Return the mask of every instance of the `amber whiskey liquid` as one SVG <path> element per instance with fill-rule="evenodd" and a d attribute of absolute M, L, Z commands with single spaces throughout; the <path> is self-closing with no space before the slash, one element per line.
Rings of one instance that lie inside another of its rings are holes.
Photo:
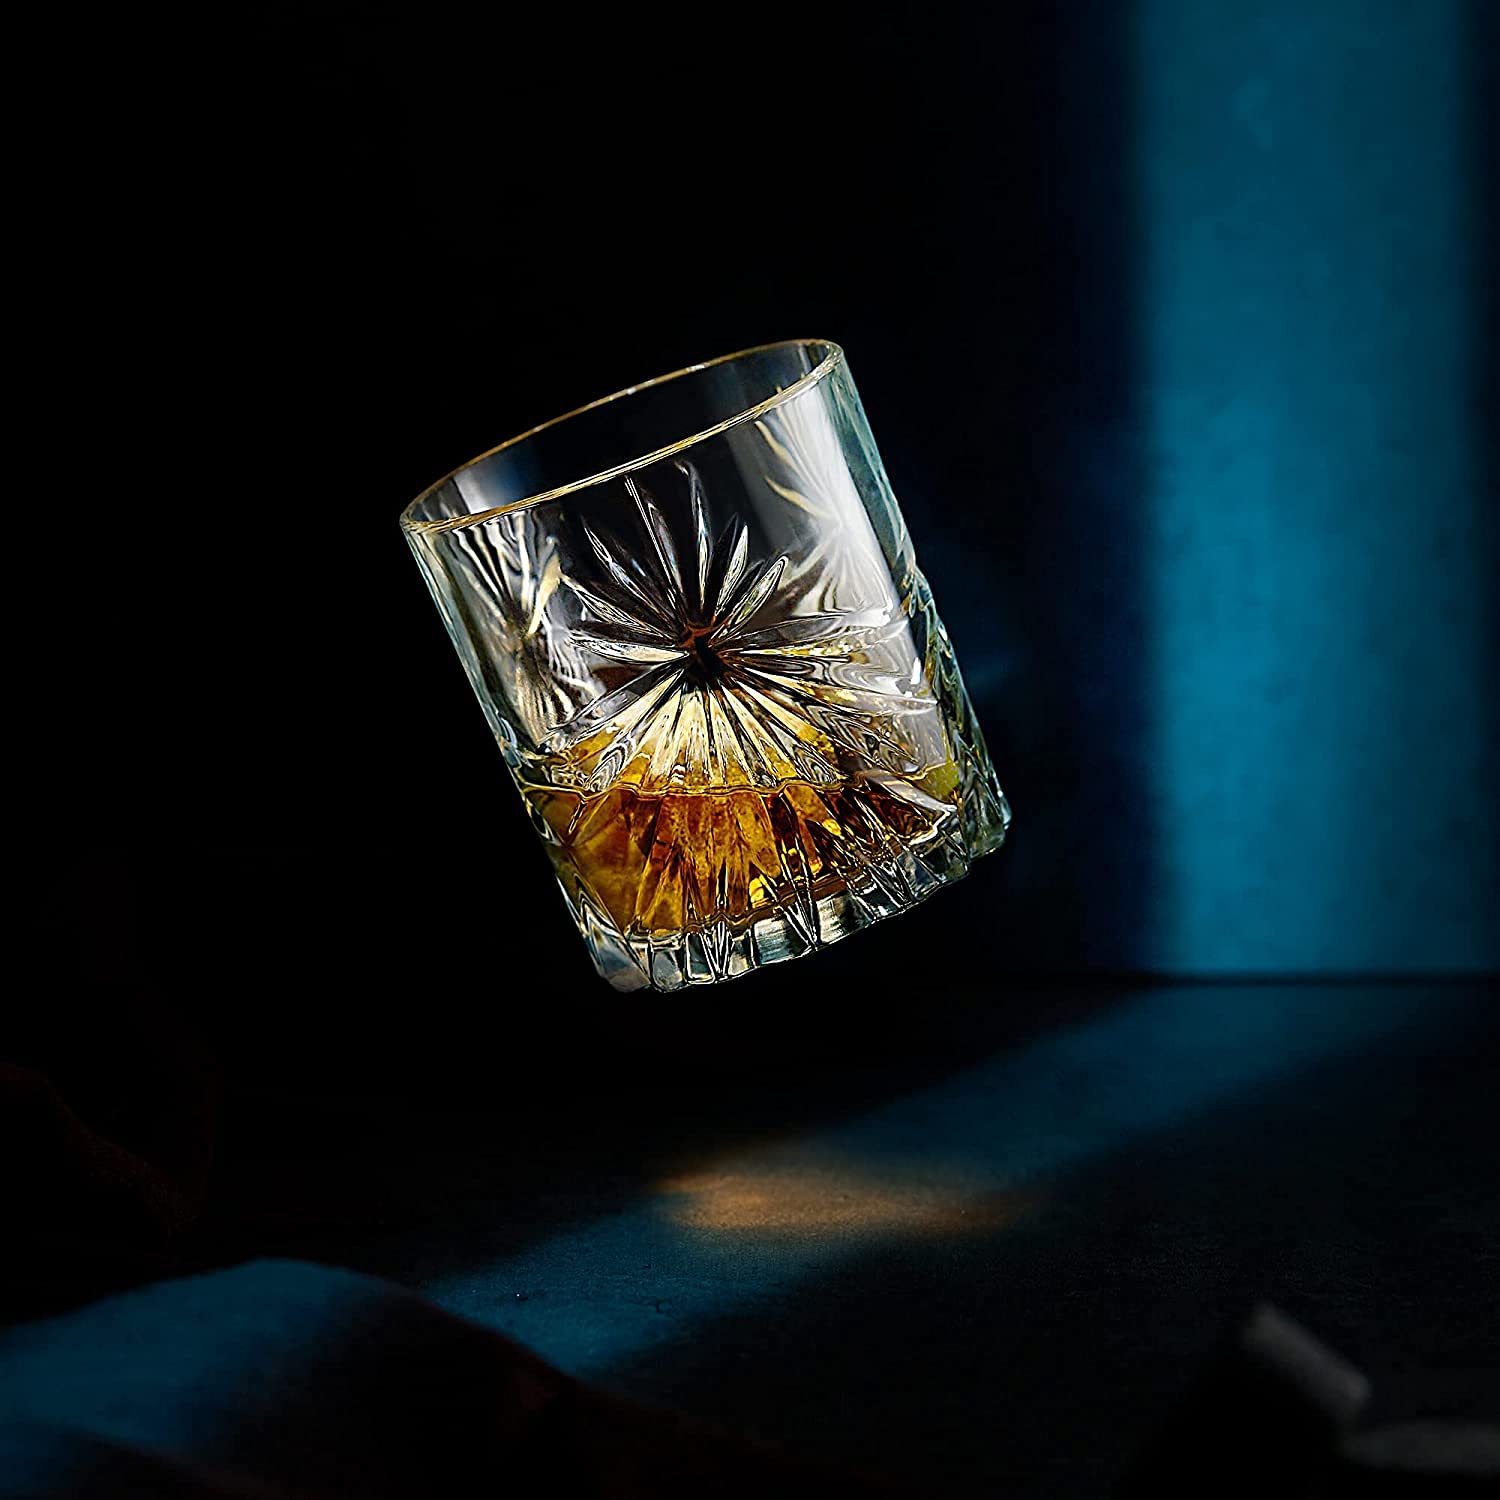
<path fill-rule="evenodd" d="M 522 789 L 570 898 L 587 890 L 623 934 L 676 933 L 723 920 L 736 928 L 799 903 L 821 900 L 937 837 L 955 816 L 956 776 L 951 762 L 918 777 L 865 776 L 830 785 L 790 779 L 775 787 L 657 791 L 624 784 L 593 794 L 541 785 Z"/>

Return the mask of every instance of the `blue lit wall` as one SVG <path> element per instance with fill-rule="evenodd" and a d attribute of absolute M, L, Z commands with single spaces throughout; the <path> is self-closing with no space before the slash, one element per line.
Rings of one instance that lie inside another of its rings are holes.
<path fill-rule="evenodd" d="M 1470 8 L 1455 1 L 1142 0 L 1135 13 L 1136 300 L 1144 678 L 1142 766 L 1151 827 L 1152 901 L 1142 904 L 1140 933 L 1113 934 L 1119 963 L 1190 972 L 1476 970 L 1500 961 L 1493 697 L 1494 473 L 1487 469 L 1480 316 L 1487 255 Z"/>

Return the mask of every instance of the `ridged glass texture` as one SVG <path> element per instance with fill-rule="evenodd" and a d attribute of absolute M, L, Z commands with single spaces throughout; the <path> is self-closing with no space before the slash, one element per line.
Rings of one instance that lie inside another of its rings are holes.
<path fill-rule="evenodd" d="M 745 352 L 633 389 L 531 432 L 460 469 L 409 506 L 401 523 L 600 973 L 620 990 L 711 983 L 814 950 L 925 898 L 1002 842 L 1010 818 L 944 630 L 879 459 L 841 350 L 823 341 L 797 341 Z"/>

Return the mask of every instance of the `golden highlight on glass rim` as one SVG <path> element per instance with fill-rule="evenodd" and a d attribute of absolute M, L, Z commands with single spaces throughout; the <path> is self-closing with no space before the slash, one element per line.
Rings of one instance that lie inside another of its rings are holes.
<path fill-rule="evenodd" d="M 744 351 L 631 388 L 525 433 L 464 466 L 419 496 L 402 515 L 403 529 L 600 974 L 620 990 L 716 982 L 811 951 L 924 899 L 1003 841 L 1010 818 L 953 654 L 865 420 L 842 350 L 825 340 L 795 340 Z"/>

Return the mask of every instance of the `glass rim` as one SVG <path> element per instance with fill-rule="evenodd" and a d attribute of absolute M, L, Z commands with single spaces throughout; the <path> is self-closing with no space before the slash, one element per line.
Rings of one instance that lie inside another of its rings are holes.
<path fill-rule="evenodd" d="M 832 340 L 820 338 L 792 338 L 747 347 L 634 384 L 574 408 L 511 437 L 459 465 L 422 490 L 401 512 L 400 525 L 406 532 L 425 533 L 453 530 L 518 510 L 530 508 L 591 487 L 663 460 L 763 415 L 824 380 L 845 359 L 843 348 Z M 502 452 L 578 416 L 692 374 L 772 350 L 797 348 L 821 350 L 819 361 L 788 386 L 710 426 L 664 446 L 573 481 L 478 512 L 424 520 L 413 515 L 422 504 L 458 476 Z"/>

